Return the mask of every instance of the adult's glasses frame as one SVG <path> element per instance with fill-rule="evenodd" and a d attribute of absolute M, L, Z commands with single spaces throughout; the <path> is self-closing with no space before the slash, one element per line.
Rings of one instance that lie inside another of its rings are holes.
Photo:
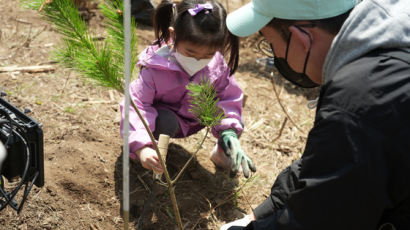
<path fill-rule="evenodd" d="M 262 40 L 258 41 L 257 46 L 258 51 L 264 55 L 265 55 L 270 58 L 274 58 L 275 57 L 275 53 L 273 48 L 273 44 L 269 43 L 266 39 L 260 39 Z M 296 27 L 299 29 L 303 32 L 307 34 L 308 33 L 304 30 L 300 28 L 302 27 L 304 27 L 311 28 L 316 27 L 316 24 L 312 23 L 308 24 L 297 24 L 291 25 Z M 289 44 L 289 41 L 287 41 L 287 44 Z M 261 32 L 260 34 L 262 35 Z M 290 36 L 289 37 L 290 39 Z"/>

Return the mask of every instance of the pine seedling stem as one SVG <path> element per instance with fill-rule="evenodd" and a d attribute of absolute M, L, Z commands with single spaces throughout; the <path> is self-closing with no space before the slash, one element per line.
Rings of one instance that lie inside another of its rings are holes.
<path fill-rule="evenodd" d="M 144 118 L 141 114 L 137 107 L 132 99 L 131 98 L 131 103 L 134 109 L 137 113 L 145 128 L 148 132 L 153 144 L 161 165 L 164 170 L 164 174 L 168 187 L 167 185 L 170 194 L 171 200 L 173 206 L 175 217 L 176 218 L 179 229 L 181 230 L 183 229 L 182 225 L 182 221 L 180 215 L 178 206 L 173 186 L 173 184 L 170 178 L 169 173 L 167 169 L 164 161 L 160 153 L 158 145 Z"/>

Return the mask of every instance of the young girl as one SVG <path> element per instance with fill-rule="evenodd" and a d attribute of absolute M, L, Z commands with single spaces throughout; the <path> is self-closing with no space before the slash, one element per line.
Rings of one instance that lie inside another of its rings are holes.
<path fill-rule="evenodd" d="M 238 138 L 243 129 L 241 121 L 242 117 L 242 104 L 243 94 L 233 76 L 238 64 L 238 52 L 239 42 L 238 38 L 228 32 L 225 23 L 226 13 L 222 5 L 215 1 L 185 0 L 179 3 L 164 0 L 158 5 L 154 14 L 154 25 L 156 41 L 140 53 L 138 65 L 140 69 L 139 78 L 130 84 L 130 96 L 146 120 L 156 139 L 163 133 L 175 138 L 186 137 L 200 131 L 203 127 L 189 111 L 191 107 L 186 87 L 190 82 L 200 83 L 203 77 L 208 78 L 215 88 L 219 101 L 217 105 L 224 110 L 226 118 L 212 129 L 212 134 L 219 140 L 211 154 L 211 159 L 216 166 L 231 170 L 231 175 L 235 175 L 242 165 L 244 175 L 248 177 L 250 169 L 255 172 L 255 168 L 250 158 L 245 155 L 239 143 Z M 139 159 L 144 168 L 159 172 L 163 171 L 148 134 L 134 109 L 131 106 L 129 115 L 130 127 L 129 143 L 131 159 Z M 227 65 L 222 56 L 229 52 L 229 60 Z M 121 102 L 121 113 L 125 102 Z M 121 134 L 122 130 L 123 120 L 121 122 Z"/>

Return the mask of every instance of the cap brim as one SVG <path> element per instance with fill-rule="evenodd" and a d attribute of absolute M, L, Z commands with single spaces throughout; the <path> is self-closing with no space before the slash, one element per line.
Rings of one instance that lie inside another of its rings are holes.
<path fill-rule="evenodd" d="M 245 37 L 253 34 L 257 32 L 270 22 L 273 17 L 268 17 L 257 12 L 254 9 L 252 1 L 233 12 L 228 15 L 226 21 L 227 26 L 230 32 L 235 35 L 241 37 Z"/>

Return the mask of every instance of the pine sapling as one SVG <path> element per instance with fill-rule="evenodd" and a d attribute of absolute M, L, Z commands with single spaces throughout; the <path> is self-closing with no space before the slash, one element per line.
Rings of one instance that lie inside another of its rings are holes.
<path fill-rule="evenodd" d="M 206 130 L 203 138 L 195 151 L 190 158 L 179 172 L 175 178 L 172 182 L 174 184 L 180 177 L 201 148 L 211 128 L 219 124 L 221 120 L 225 118 L 224 112 L 217 104 L 219 100 L 217 97 L 217 93 L 213 85 L 207 77 L 203 76 L 202 75 L 200 84 L 193 82 L 187 85 L 186 88 L 190 91 L 188 94 L 190 97 L 190 101 L 191 107 L 189 111 L 192 113 L 201 125 L 205 126 Z"/>

